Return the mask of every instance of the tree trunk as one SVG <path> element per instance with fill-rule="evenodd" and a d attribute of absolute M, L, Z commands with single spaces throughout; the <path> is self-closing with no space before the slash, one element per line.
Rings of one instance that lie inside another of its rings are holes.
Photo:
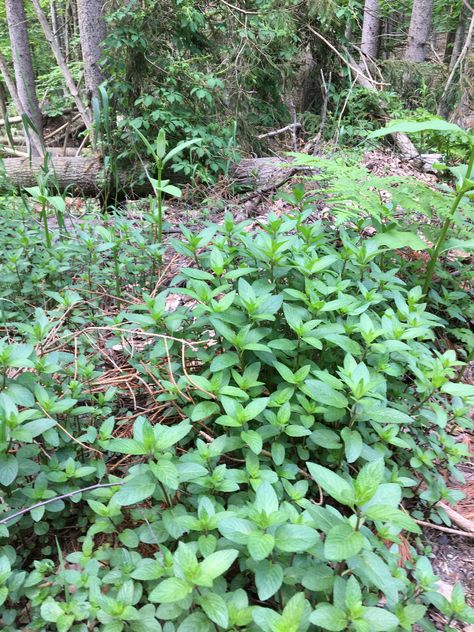
<path fill-rule="evenodd" d="M 99 193 L 104 184 L 100 177 L 102 169 L 100 161 L 94 158 L 77 157 L 73 158 L 65 157 L 53 157 L 50 163 L 51 171 L 54 175 L 52 181 L 62 192 L 67 189 L 76 194 L 95 195 Z M 41 174 L 45 161 L 41 158 L 26 159 L 20 158 L 8 158 L 3 161 L 5 172 L 15 187 L 19 190 L 37 185 L 37 176 Z"/>
<path fill-rule="evenodd" d="M 39 0 L 32 0 L 33 6 L 44 33 L 49 43 L 57 62 L 63 76 L 68 89 L 75 102 L 76 106 L 87 129 L 91 129 L 92 121 L 91 116 L 88 110 L 84 104 L 79 94 L 78 89 L 73 79 L 66 62 L 62 54 L 58 40 L 51 28 L 47 19 L 40 6 Z"/>
<path fill-rule="evenodd" d="M 365 0 L 362 31 L 361 50 L 362 55 L 375 60 L 378 56 L 379 44 L 380 22 L 378 0 Z"/>
<path fill-rule="evenodd" d="M 0 51 L 0 70 L 9 93 L 13 103 L 17 111 L 21 114 L 22 106 L 17 92 L 15 83 L 10 75 L 7 62 Z M 18 122 L 21 122 L 21 116 L 20 116 Z M 10 116 L 10 122 L 12 122 L 12 118 Z"/>
<path fill-rule="evenodd" d="M 56 6 L 55 0 L 50 0 L 50 7 L 51 23 L 52 31 L 54 35 L 58 40 L 59 42 L 59 27 L 58 14 Z"/>
<path fill-rule="evenodd" d="M 405 55 L 405 61 L 420 62 L 425 61 L 426 55 L 426 46 L 431 29 L 434 0 L 414 0 L 408 36 L 408 43 Z"/>
<path fill-rule="evenodd" d="M 24 113 L 29 117 L 36 130 L 36 135 L 31 129 L 25 130 L 26 140 L 31 149 L 33 155 L 42 155 L 42 117 L 36 93 L 35 80 L 29 43 L 26 17 L 25 14 L 23 0 L 5 0 L 6 12 L 13 60 L 16 82 L 16 88 L 21 107 L 20 114 Z"/>
<path fill-rule="evenodd" d="M 106 24 L 104 18 L 104 0 L 77 0 L 78 17 L 81 42 L 82 53 L 84 65 L 84 74 L 86 86 L 88 92 L 89 100 L 98 96 L 98 88 L 105 78 L 100 63 L 102 56 L 102 47 L 106 34 Z"/>
<path fill-rule="evenodd" d="M 463 5 L 460 12 L 459 19 L 457 27 L 455 34 L 451 55 L 449 63 L 450 71 L 456 63 L 463 48 L 464 43 L 466 35 L 466 28 L 467 18 L 465 10 L 464 5 Z"/>
<path fill-rule="evenodd" d="M 103 163 L 97 158 L 53 156 L 50 161 L 50 168 L 52 175 L 52 182 L 57 189 L 62 192 L 67 190 L 69 194 L 89 196 L 106 195 L 112 195 L 116 193 L 113 189 L 111 182 L 107 182 L 104 174 Z M 19 190 L 37 185 L 37 176 L 41 174 L 45 161 L 41 158 L 5 158 L 3 164 L 6 174 L 15 188 Z M 137 175 L 137 170 L 132 167 L 126 172 L 121 173 L 119 177 L 119 193 L 130 198 L 145 197 L 153 192 L 147 179 L 143 184 L 137 184 L 133 182 Z"/>
<path fill-rule="evenodd" d="M 460 68 L 464 59 L 468 56 L 474 34 L 474 11 L 472 15 L 469 28 L 462 48 L 453 65 L 438 106 L 438 114 L 447 119 L 449 112 L 448 102 L 450 89 L 456 78 L 458 67 Z M 466 94 L 462 97 L 466 99 Z M 459 79 L 462 80 L 462 74 Z"/>

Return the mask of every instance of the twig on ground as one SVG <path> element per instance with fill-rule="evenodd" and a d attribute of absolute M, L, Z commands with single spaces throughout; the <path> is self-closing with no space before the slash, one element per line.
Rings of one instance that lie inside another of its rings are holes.
<path fill-rule="evenodd" d="M 420 520 L 416 520 L 416 523 L 422 526 L 441 531 L 447 533 L 464 537 L 470 538 L 474 538 L 474 532 L 467 532 L 462 530 L 446 527 L 428 522 Z"/>
<path fill-rule="evenodd" d="M 3 525 L 33 510 L 47 505 L 57 501 L 62 500 L 87 491 L 102 488 L 108 488 L 123 485 L 126 481 L 119 481 L 114 483 L 100 484 L 93 485 L 88 487 L 72 491 L 37 503 L 31 506 L 18 511 L 0 520 L 0 525 Z"/>

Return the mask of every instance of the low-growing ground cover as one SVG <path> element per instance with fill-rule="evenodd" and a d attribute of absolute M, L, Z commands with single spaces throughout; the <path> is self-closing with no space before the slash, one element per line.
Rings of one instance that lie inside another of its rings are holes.
<path fill-rule="evenodd" d="M 17 199 L 6 200 L 1 232 L 4 256 L 0 286 L 2 328 L 0 398 L 0 591 L 2 630 L 207 632 L 217 630 L 282 632 L 355 630 L 359 632 L 434 629 L 426 610 L 434 606 L 445 616 L 447 631 L 458 623 L 474 621 L 459 584 L 448 601 L 439 591 L 418 520 L 450 524 L 438 501 L 456 502 L 460 498 L 451 481 L 463 479 L 457 466 L 468 457 L 468 448 L 450 435 L 452 427 L 469 428 L 474 388 L 459 381 L 460 355 L 442 344 L 458 314 L 448 312 L 439 287 L 427 301 L 421 282 L 394 249 L 366 233 L 367 221 L 340 228 L 314 220 L 311 208 L 299 207 L 260 223 L 234 221 L 230 215 L 195 232 L 185 228 L 165 245 L 157 242 L 153 212 L 138 222 L 120 214 L 103 219 L 95 212 L 65 232 L 51 226 L 51 247 L 45 242 L 44 228 Z M 457 301 L 469 301 L 468 291 L 458 288 Z M 179 266 L 171 269 L 172 251 L 179 254 Z"/>

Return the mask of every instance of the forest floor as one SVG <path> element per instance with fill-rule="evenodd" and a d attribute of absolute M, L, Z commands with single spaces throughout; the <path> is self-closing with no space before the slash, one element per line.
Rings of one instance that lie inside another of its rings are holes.
<path fill-rule="evenodd" d="M 293 207 L 279 195 L 285 191 L 289 192 L 298 179 L 288 181 L 279 191 L 270 192 L 261 198 L 253 210 L 251 218 L 242 213 L 242 205 L 237 197 L 232 197 L 224 184 L 209 192 L 205 202 L 198 205 L 188 203 L 186 195 L 182 201 L 171 203 L 166 209 L 165 242 L 179 234 L 179 227 L 182 223 L 189 229 L 197 232 L 209 222 L 223 222 L 225 212 L 229 211 L 243 219 L 251 219 L 247 230 L 252 230 L 266 223 L 267 216 L 271 213 L 281 215 Z M 444 532 L 435 528 L 423 527 L 425 541 L 433 550 L 433 568 L 440 578 L 440 592 L 449 597 L 455 583 L 460 582 L 464 585 L 470 605 L 474 607 L 474 533 L 470 537 Z M 438 180 L 434 174 L 421 172 L 390 151 L 376 150 L 367 153 L 362 162 L 373 175 L 386 176 L 414 177 L 430 186 L 434 186 Z M 460 467 L 465 477 L 465 483 L 461 486 L 453 479 L 452 487 L 461 488 L 466 498 L 456 505 L 456 510 L 467 520 L 474 521 L 474 459 Z M 165 267 L 157 285 L 161 287 L 168 285 L 181 268 L 189 265 L 189 261 L 169 249 Z M 86 211 L 83 199 L 73 199 L 71 203 L 71 228 L 75 229 Z M 138 221 L 148 201 L 129 202 L 126 208 L 127 218 Z M 330 220 L 331 214 L 323 195 L 316 205 L 312 220 Z M 453 427 L 452 432 L 474 452 L 474 433 Z M 192 300 L 180 294 L 169 293 L 167 300 L 167 308 L 172 311 L 179 305 Z M 474 384 L 474 361 L 464 375 L 464 382 Z M 447 621 L 438 613 L 433 620 L 435 627 L 441 630 Z M 474 632 L 474 625 L 457 629 Z"/>

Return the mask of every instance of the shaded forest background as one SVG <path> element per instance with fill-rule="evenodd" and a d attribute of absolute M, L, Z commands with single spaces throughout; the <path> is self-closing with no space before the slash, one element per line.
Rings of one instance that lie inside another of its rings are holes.
<path fill-rule="evenodd" d="M 152 138 L 164 127 L 172 144 L 184 139 L 200 138 L 203 142 L 174 161 L 173 172 L 209 185 L 243 155 L 268 154 L 281 140 L 291 149 L 302 149 L 309 141 L 354 147 L 387 119 L 405 117 L 423 121 L 436 113 L 470 129 L 472 125 L 472 42 L 473 21 L 471 7 L 462 0 L 417 0 L 410 2 L 306 1 L 286 0 L 254 1 L 239 5 L 223 0 L 214 2 L 137 0 L 116 2 L 60 0 L 25 2 L 7 0 L 0 9 L 0 46 L 3 81 L 0 85 L 0 102 L 4 118 L 26 114 L 54 155 L 107 155 L 119 164 L 137 163 L 144 151 L 132 126 Z M 18 126 L 3 133 L 4 156 L 28 156 L 28 151 Z M 31 49 L 32 75 L 28 76 L 23 53 Z M 281 135 L 270 133 L 289 126 Z M 20 104 L 10 88 L 15 85 Z M 35 133 L 30 126 L 27 137 Z"/>

